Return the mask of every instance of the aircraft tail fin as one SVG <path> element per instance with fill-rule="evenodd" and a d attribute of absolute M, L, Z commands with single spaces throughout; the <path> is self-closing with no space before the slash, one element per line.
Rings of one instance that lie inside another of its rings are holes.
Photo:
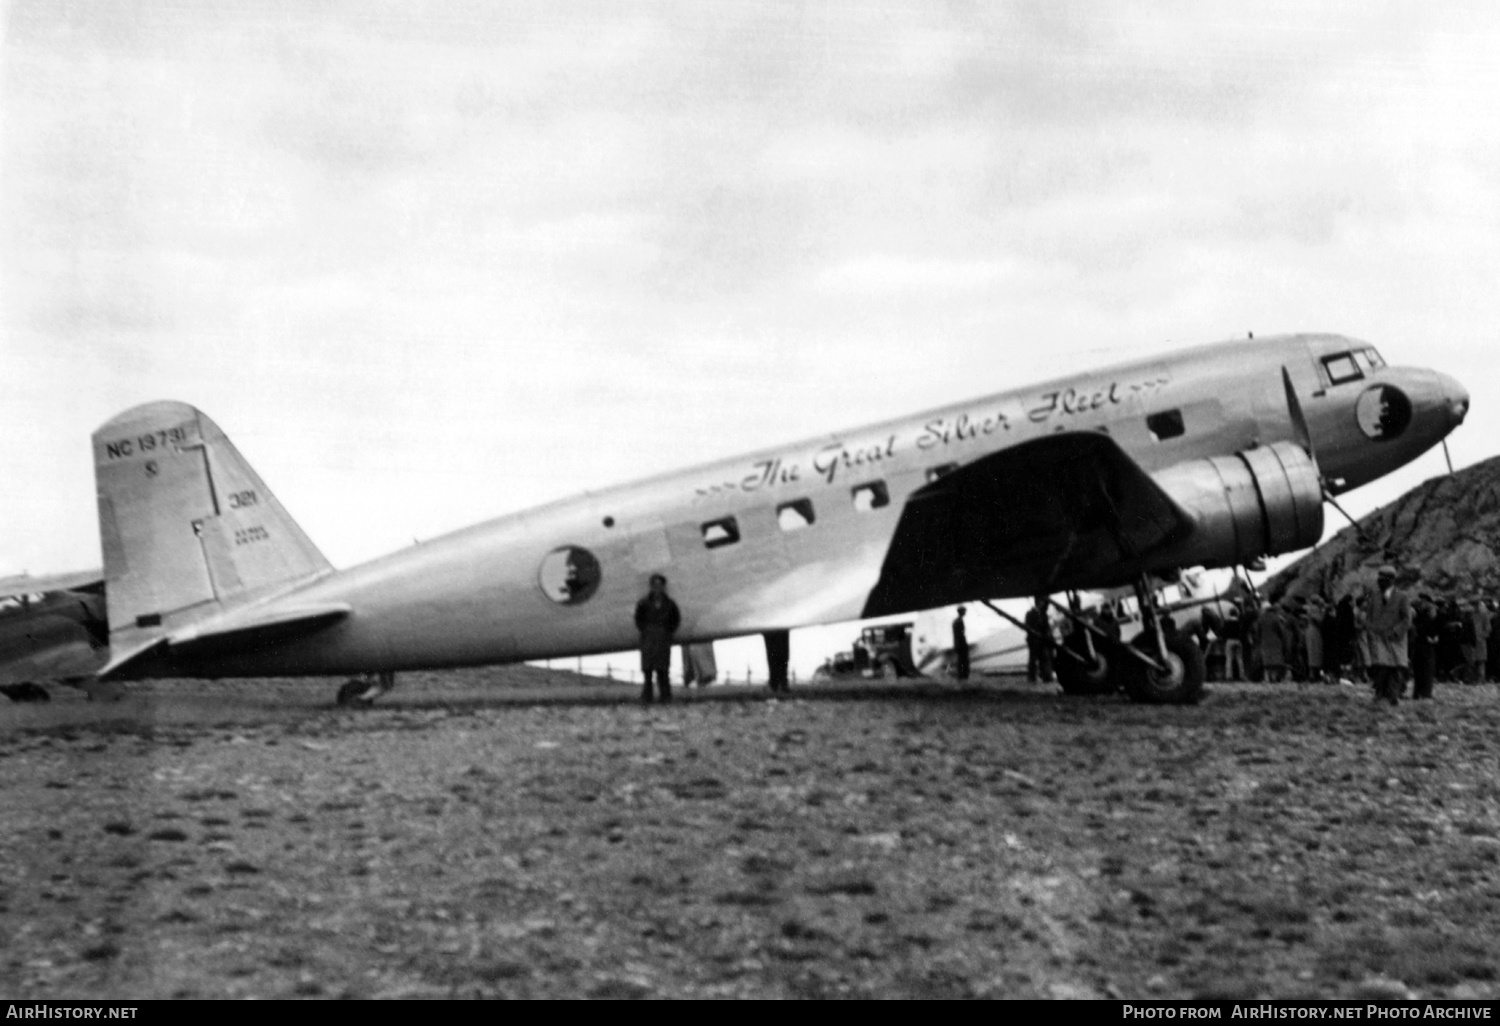
<path fill-rule="evenodd" d="M 137 406 L 116 416 L 94 432 L 93 445 L 111 641 L 118 653 L 150 645 L 152 639 L 330 571 L 331 567 L 213 420 L 188 404 L 166 401 Z"/>

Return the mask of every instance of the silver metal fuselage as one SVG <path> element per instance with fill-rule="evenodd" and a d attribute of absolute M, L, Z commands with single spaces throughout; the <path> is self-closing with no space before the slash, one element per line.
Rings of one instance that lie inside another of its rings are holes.
<path fill-rule="evenodd" d="M 1433 446 L 1461 421 L 1469 399 L 1457 382 L 1431 370 L 1368 367 L 1358 379 L 1333 384 L 1322 360 L 1366 345 L 1340 336 L 1309 335 L 1217 344 L 1082 373 L 830 436 L 768 449 L 505 516 L 260 599 L 261 605 L 348 606 L 348 618 L 321 630 L 256 648 L 193 655 L 170 670 L 200 676 L 315 674 L 484 664 L 623 650 L 637 643 L 632 613 L 651 573 L 665 573 L 683 615 L 679 641 L 707 640 L 858 618 L 864 613 L 907 499 L 944 470 L 1058 432 L 1105 432 L 1153 478 L 1185 462 L 1299 439 L 1284 385 L 1283 367 L 1295 390 L 1323 479 L 1332 492 L 1355 488 L 1394 470 Z M 566 602 L 545 578 L 567 559 L 557 553 L 584 550 L 598 574 L 586 599 Z M 1396 430 L 1373 428 L 1371 389 L 1394 388 L 1410 402 L 1410 417 Z"/>

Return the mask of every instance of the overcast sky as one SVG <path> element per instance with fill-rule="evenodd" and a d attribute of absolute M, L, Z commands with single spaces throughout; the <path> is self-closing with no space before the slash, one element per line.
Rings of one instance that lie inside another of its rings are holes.
<path fill-rule="evenodd" d="M 89 433 L 124 407 L 166 397 L 194 403 L 219 423 L 335 565 L 346 566 L 494 515 L 633 477 L 982 394 L 1152 351 L 1240 335 L 1328 329 L 1369 339 L 1392 361 L 1456 374 L 1474 393 L 1474 414 L 1450 444 L 1460 466 L 1493 454 L 1500 404 L 1500 6 L 1490 3 L 726 3 L 211 3 L 38 0 L 6 4 L 0 88 L 0 573 L 58 571 L 100 562 Z M 1361 512 L 1443 469 L 1437 453 L 1347 502 Z"/>

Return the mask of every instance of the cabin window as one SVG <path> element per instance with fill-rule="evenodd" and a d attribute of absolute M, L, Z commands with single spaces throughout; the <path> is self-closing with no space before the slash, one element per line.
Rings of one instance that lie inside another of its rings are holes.
<path fill-rule="evenodd" d="M 1325 357 L 1322 361 L 1331 385 L 1336 385 L 1362 379 L 1364 375 L 1352 353 L 1342 353 L 1333 356 Z"/>
<path fill-rule="evenodd" d="M 1185 426 L 1183 416 L 1180 410 L 1173 409 L 1148 416 L 1146 420 L 1147 426 L 1154 440 L 1158 442 L 1181 436 L 1185 433 Z"/>
<path fill-rule="evenodd" d="M 597 591 L 603 576 L 598 559 L 587 550 L 576 546 L 562 546 L 551 551 L 544 558 L 538 572 L 538 585 L 550 600 L 561 605 L 575 605 L 583 603 Z"/>
<path fill-rule="evenodd" d="M 737 543 L 740 539 L 740 532 L 735 517 L 726 517 L 721 519 L 703 523 L 701 527 L 701 533 L 705 546 L 710 549 L 721 547 Z"/>
<path fill-rule="evenodd" d="M 777 518 L 778 524 L 783 531 L 795 531 L 812 525 L 815 521 L 815 516 L 812 500 L 803 498 L 782 504 L 777 507 Z"/>
<path fill-rule="evenodd" d="M 958 469 L 958 463 L 951 462 L 928 468 L 925 473 L 925 481 L 929 483 L 947 475 Z"/>
<path fill-rule="evenodd" d="M 855 487 L 851 491 L 854 508 L 858 511 L 867 511 L 884 507 L 888 505 L 890 501 L 887 487 L 883 481 L 875 481 Z"/>

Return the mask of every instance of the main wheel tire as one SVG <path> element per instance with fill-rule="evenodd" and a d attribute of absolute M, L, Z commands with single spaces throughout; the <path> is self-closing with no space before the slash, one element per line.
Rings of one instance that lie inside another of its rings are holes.
<path fill-rule="evenodd" d="M 1079 661 L 1067 655 L 1059 653 L 1054 666 L 1056 678 L 1064 693 L 1068 695 L 1088 695 L 1105 694 L 1115 690 L 1115 682 L 1112 678 L 1109 659 L 1096 649 L 1092 660 L 1084 653 L 1078 653 L 1084 661 Z"/>
<path fill-rule="evenodd" d="M 1166 636 L 1168 663 L 1165 672 L 1152 669 L 1126 655 L 1121 657 L 1132 665 L 1122 667 L 1124 688 L 1131 699 L 1144 704 L 1193 704 L 1200 700 L 1205 677 L 1204 653 L 1191 638 L 1175 633 Z M 1132 646 L 1157 658 L 1155 639 L 1144 633 L 1132 640 Z"/>

